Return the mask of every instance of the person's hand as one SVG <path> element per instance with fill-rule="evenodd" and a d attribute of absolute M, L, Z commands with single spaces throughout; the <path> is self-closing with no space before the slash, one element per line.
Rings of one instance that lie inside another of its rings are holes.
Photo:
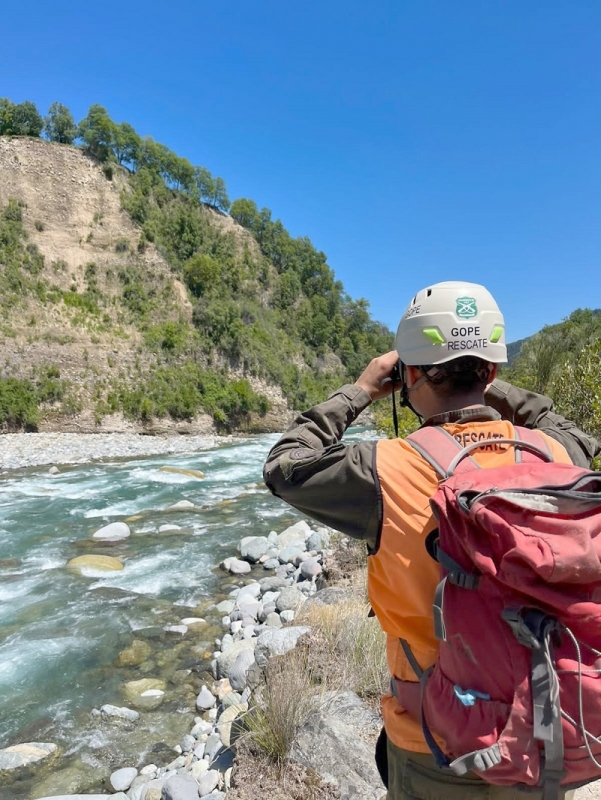
<path fill-rule="evenodd" d="M 364 371 L 354 384 L 367 391 L 373 401 L 389 396 L 394 391 L 399 390 L 402 386 L 402 381 L 398 380 L 392 381 L 391 374 L 395 366 L 398 364 L 399 358 L 397 351 L 394 350 L 375 358 L 370 362 Z"/>

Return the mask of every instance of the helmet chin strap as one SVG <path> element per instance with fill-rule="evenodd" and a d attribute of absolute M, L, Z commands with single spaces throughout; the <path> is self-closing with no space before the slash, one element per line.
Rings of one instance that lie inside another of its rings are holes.
<path fill-rule="evenodd" d="M 423 374 L 410 390 L 406 383 L 406 366 L 403 362 L 399 360 L 400 373 L 402 382 L 402 387 L 400 393 L 400 406 L 409 408 L 417 418 L 421 426 L 423 421 L 422 417 L 415 409 L 411 403 L 409 397 L 409 393 L 428 378 Z M 395 399 L 395 392 L 392 393 L 393 417 L 393 421 L 396 438 L 398 436 L 398 417 Z"/>

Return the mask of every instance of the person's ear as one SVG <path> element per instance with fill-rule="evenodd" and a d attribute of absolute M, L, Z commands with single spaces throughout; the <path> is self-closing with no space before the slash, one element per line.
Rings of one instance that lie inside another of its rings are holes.
<path fill-rule="evenodd" d="M 422 373 L 416 366 L 406 365 L 405 370 L 405 381 L 408 389 L 412 388 L 412 387 L 422 375 Z"/>
<path fill-rule="evenodd" d="M 496 364 L 490 364 L 489 375 L 487 383 L 487 387 L 494 381 L 497 376 L 498 372 L 498 364 L 494 363 Z"/>

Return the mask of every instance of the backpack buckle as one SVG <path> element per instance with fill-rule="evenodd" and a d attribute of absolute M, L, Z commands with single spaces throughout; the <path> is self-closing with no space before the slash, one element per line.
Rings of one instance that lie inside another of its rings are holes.
<path fill-rule="evenodd" d="M 542 612 L 535 609 L 528 609 L 523 608 L 507 608 L 503 609 L 501 616 L 509 625 L 514 635 L 519 643 L 533 650 L 537 650 L 541 648 L 541 635 L 544 622 L 548 617 Z"/>

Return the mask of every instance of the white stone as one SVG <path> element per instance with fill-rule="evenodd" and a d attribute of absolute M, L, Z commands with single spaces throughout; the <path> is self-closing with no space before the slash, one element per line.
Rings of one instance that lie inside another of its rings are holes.
<path fill-rule="evenodd" d="M 129 537 L 131 533 L 129 526 L 123 522 L 114 522 L 100 528 L 92 535 L 93 539 L 108 541 L 117 541 L 125 539 Z"/>
<path fill-rule="evenodd" d="M 188 625 L 172 625 L 170 626 L 165 626 L 164 629 L 166 632 L 175 633 L 183 635 L 187 633 L 188 629 Z"/>
<path fill-rule="evenodd" d="M 158 529 L 159 533 L 163 533 L 165 532 L 181 530 L 181 527 L 177 525 L 171 524 L 164 524 L 158 527 L 160 528 Z"/>
<path fill-rule="evenodd" d="M 196 699 L 196 706 L 199 711 L 209 709 L 215 706 L 216 702 L 216 698 L 204 684 Z"/>
<path fill-rule="evenodd" d="M 184 509 L 195 508 L 194 503 L 188 500 L 182 500 L 168 507 L 167 510 L 171 510 Z"/>
<path fill-rule="evenodd" d="M 115 792 L 124 792 L 128 790 L 136 777 L 137 777 L 138 773 L 137 769 L 132 767 L 130 768 L 126 767 L 117 770 L 110 775 L 110 783 Z"/>
<path fill-rule="evenodd" d="M 4 749 L 0 750 L 0 770 L 10 770 L 19 768 L 39 761 L 53 754 L 57 749 L 57 745 L 52 743 L 44 743 L 33 742 L 29 743 L 23 743 L 10 746 Z"/>

